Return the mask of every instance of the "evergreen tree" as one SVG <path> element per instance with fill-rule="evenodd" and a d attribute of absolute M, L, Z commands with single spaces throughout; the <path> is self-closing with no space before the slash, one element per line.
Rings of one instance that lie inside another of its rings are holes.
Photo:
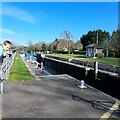
<path fill-rule="evenodd" d="M 97 43 L 98 40 L 98 44 L 103 45 L 103 42 L 104 44 L 106 40 L 109 40 L 110 36 L 109 32 L 103 31 L 99 29 L 99 30 L 90 31 L 86 34 L 81 37 L 80 40 L 83 45 L 83 49 L 85 50 L 85 47 L 89 45 L 90 44 Z"/>

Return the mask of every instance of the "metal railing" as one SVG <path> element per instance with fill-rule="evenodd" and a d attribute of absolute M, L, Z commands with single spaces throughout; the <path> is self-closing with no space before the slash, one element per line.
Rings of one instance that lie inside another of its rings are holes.
<path fill-rule="evenodd" d="M 14 53 L 14 55 L 13 53 L 11 57 L 8 57 L 4 58 L 3 62 L 1 66 L 0 73 L 0 84 L 1 90 L 1 94 L 3 94 L 3 82 L 7 80 L 11 67 L 14 61 L 14 60 L 16 53 Z"/>

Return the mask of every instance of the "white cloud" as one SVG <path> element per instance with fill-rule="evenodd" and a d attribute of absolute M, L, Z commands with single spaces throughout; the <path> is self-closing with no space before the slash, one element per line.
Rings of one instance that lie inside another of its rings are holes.
<path fill-rule="evenodd" d="M 2 13 L 0 14 L 4 15 L 16 18 L 17 19 L 22 20 L 29 23 L 34 23 L 35 18 L 30 14 L 27 12 L 15 6 L 5 5 L 3 5 L 2 8 Z"/>
<path fill-rule="evenodd" d="M 19 33 L 10 29 L 6 28 L 2 28 L 4 29 L 0 29 L 0 44 L 3 43 L 4 40 L 9 40 L 15 44 L 21 44 L 19 45 L 23 44 L 22 45 L 26 44 L 26 40 L 28 35 Z"/>
<path fill-rule="evenodd" d="M 0 29 L 0 34 L 4 34 L 17 36 L 23 36 L 24 34 L 17 33 L 9 29 L 3 28 L 4 29 Z"/>
<path fill-rule="evenodd" d="M 10 40 L 10 41 L 14 38 L 20 38 L 26 36 L 23 34 L 19 33 L 12 31 L 14 30 L 6 29 L 7 28 L 1 29 L 0 27 L 0 44 L 3 43 L 4 40 Z M 17 41 L 17 40 L 16 39 L 16 41 Z"/>

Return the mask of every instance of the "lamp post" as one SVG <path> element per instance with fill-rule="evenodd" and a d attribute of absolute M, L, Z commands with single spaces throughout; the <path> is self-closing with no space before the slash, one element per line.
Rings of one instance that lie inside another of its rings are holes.
<path fill-rule="evenodd" d="M 106 56 L 108 59 L 108 40 L 107 43 L 106 52 Z"/>
<path fill-rule="evenodd" d="M 108 50 L 109 42 L 111 39 L 112 38 L 107 38 L 106 43 L 107 41 L 106 50 L 106 57 L 108 60 L 108 55 L 109 51 Z"/>
<path fill-rule="evenodd" d="M 98 29 L 97 32 L 96 43 L 94 49 L 94 58 L 95 56 L 97 51 L 96 50 L 98 49 L 96 49 L 98 42 Z"/>

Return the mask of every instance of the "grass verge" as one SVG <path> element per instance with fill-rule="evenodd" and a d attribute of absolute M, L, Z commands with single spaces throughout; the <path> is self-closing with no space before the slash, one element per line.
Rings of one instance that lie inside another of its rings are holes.
<path fill-rule="evenodd" d="M 78 60 L 86 62 L 93 62 L 98 61 L 99 63 L 111 65 L 116 66 L 120 66 L 120 58 L 110 58 L 112 57 L 104 58 L 106 57 L 100 58 L 90 58 L 90 59 L 85 57 L 85 55 L 75 54 L 49 54 L 49 55 L 63 58 L 69 58 L 67 59 L 74 58 L 78 58 Z"/>
<path fill-rule="evenodd" d="M 21 58 L 19 54 L 16 54 L 14 62 L 10 71 L 10 73 L 8 79 L 10 81 L 14 81 L 29 80 L 35 80 L 35 79 L 31 74 L 30 72 Z"/>

